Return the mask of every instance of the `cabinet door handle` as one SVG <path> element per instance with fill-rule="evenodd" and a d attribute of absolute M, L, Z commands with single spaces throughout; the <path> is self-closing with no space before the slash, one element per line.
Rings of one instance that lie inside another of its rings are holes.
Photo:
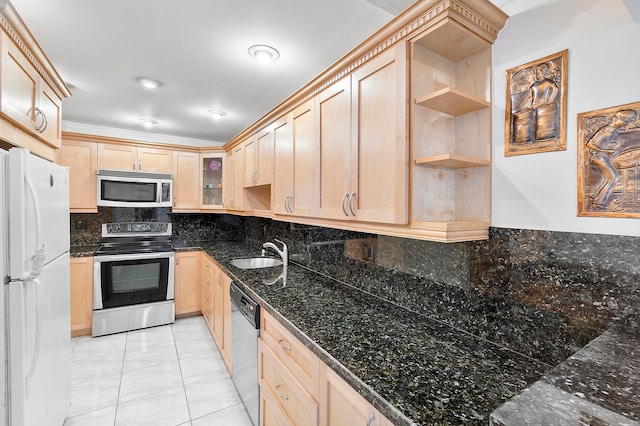
<path fill-rule="evenodd" d="M 342 208 L 345 215 L 346 216 L 348 217 L 349 215 L 347 211 L 345 206 L 345 202 L 349 196 L 349 194 L 348 192 L 344 194 L 342 201 Z"/>
<path fill-rule="evenodd" d="M 285 209 L 287 213 L 291 213 L 293 212 L 291 206 L 290 201 L 292 197 L 291 195 L 287 195 L 285 198 Z"/>
<path fill-rule="evenodd" d="M 291 346 L 285 346 L 283 343 L 283 338 L 280 338 L 278 341 L 278 345 L 283 349 L 287 351 L 291 351 Z"/>
<path fill-rule="evenodd" d="M 141 165 L 141 160 L 138 160 L 138 170 L 142 170 Z"/>
<path fill-rule="evenodd" d="M 280 385 L 281 384 L 276 384 L 275 389 L 276 392 L 279 397 L 285 400 L 287 400 L 290 398 L 286 395 L 284 395 L 279 391 Z"/>
<path fill-rule="evenodd" d="M 42 133 L 46 127 L 46 118 L 44 114 L 40 109 L 36 107 L 35 110 L 34 121 L 33 123 L 36 131 L 40 133 Z"/>
<path fill-rule="evenodd" d="M 374 420 L 375 420 L 375 415 L 374 413 L 370 413 L 370 414 L 369 418 L 367 422 L 367 426 L 371 426 L 372 425 Z"/>
<path fill-rule="evenodd" d="M 294 209 L 292 204 L 294 195 L 290 195 L 289 198 L 289 212 L 292 213 L 293 213 Z"/>
<path fill-rule="evenodd" d="M 176 207 L 176 199 L 174 196 L 173 201 L 173 207 Z"/>
<path fill-rule="evenodd" d="M 353 200 L 356 195 L 356 193 L 354 192 L 352 192 L 349 198 L 349 207 L 350 211 L 353 216 L 357 216 L 356 215 L 353 209 Z"/>
<path fill-rule="evenodd" d="M 40 133 L 43 133 L 46 129 L 48 126 L 48 120 L 46 116 L 43 112 L 44 124 L 44 125 L 41 130 Z"/>
<path fill-rule="evenodd" d="M 47 127 L 48 123 L 46 116 L 42 110 L 36 107 L 35 110 L 35 119 L 34 123 L 36 131 L 40 132 L 38 133 L 43 133 Z"/>
<path fill-rule="evenodd" d="M 230 202 L 230 206 L 233 208 L 235 205 L 235 197 L 233 197 Z"/>
<path fill-rule="evenodd" d="M 132 165 L 132 170 L 136 170 L 136 162 L 137 161 L 133 160 Z"/>
<path fill-rule="evenodd" d="M 257 171 L 253 171 L 252 174 L 252 181 L 255 186 L 257 183 L 257 173 L 258 173 Z"/>

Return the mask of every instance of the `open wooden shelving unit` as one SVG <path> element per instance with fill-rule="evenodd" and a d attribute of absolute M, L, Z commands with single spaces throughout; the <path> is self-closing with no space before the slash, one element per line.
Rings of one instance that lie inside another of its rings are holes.
<path fill-rule="evenodd" d="M 411 63 L 411 125 L 412 163 L 411 168 L 412 196 L 411 225 L 413 229 L 440 235 L 443 241 L 460 241 L 487 238 L 490 223 L 491 185 L 491 43 L 461 25 L 448 16 L 410 41 Z"/>

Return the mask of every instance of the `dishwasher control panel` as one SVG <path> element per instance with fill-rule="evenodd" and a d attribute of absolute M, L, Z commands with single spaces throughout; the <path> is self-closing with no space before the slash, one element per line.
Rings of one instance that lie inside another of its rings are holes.
<path fill-rule="evenodd" d="M 232 281 L 230 288 L 230 298 L 233 306 L 237 308 L 249 322 L 253 325 L 255 329 L 259 329 L 260 325 L 259 309 L 260 307 L 258 303 L 254 301 L 236 285 Z"/>

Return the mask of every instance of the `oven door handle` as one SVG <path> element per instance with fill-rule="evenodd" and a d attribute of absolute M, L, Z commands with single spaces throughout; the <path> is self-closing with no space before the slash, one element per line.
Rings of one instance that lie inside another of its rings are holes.
<path fill-rule="evenodd" d="M 175 252 L 151 252 L 149 253 L 124 254 L 112 255 L 98 255 L 100 254 L 94 256 L 94 263 L 128 260 L 153 259 L 164 258 L 172 258 L 175 256 Z"/>
<path fill-rule="evenodd" d="M 96 258 L 94 257 L 94 268 L 93 291 L 93 310 L 103 309 L 102 295 L 101 280 L 101 262 L 95 260 Z"/>

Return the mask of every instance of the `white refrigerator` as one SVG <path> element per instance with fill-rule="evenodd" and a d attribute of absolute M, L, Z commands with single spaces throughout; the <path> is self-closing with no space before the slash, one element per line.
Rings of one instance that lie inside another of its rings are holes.
<path fill-rule="evenodd" d="M 68 169 L 39 158 L 22 148 L 13 148 L 8 151 L 0 150 L 0 277 L 3 281 L 0 297 L 0 360 L 4 368 L 0 369 L 3 396 L 0 409 L 0 425 L 21 426 L 62 425 L 69 408 L 71 396 L 70 282 L 69 245 L 69 184 Z"/>

